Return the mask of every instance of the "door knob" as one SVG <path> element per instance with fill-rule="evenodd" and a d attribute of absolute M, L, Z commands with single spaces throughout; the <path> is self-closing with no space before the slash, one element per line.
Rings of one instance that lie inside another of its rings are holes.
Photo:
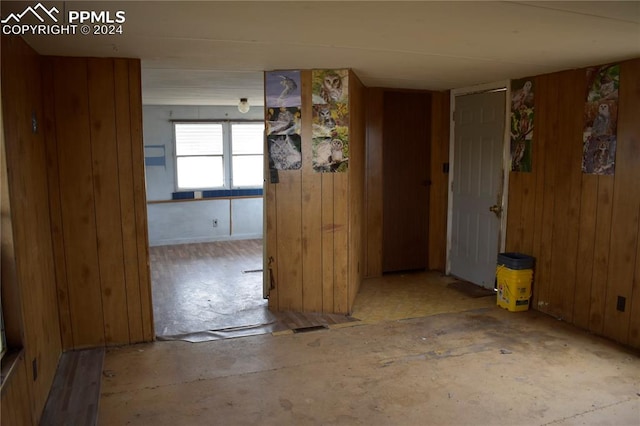
<path fill-rule="evenodd" d="M 500 217 L 502 210 L 503 210 L 501 206 L 497 205 L 492 205 L 494 206 L 489 207 L 489 211 L 493 212 L 497 217 Z"/>

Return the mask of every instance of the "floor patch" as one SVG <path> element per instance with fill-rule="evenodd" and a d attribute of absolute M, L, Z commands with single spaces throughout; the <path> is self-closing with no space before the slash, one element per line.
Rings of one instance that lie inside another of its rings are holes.
<path fill-rule="evenodd" d="M 328 330 L 329 328 L 328 326 L 324 325 L 318 325 L 316 326 L 302 327 L 293 329 L 294 334 L 295 333 L 303 333 L 316 331 L 323 330 Z"/>
<path fill-rule="evenodd" d="M 448 284 L 447 287 L 458 291 L 472 298 L 478 298 L 482 297 L 495 296 L 495 292 L 491 289 L 487 289 L 467 281 L 460 280 Z"/>

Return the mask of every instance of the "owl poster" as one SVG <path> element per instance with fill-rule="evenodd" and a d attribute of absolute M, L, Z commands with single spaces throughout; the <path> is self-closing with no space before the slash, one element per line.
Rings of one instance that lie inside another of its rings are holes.
<path fill-rule="evenodd" d="M 532 152 L 534 121 L 534 80 L 525 78 L 520 80 L 514 80 L 511 84 L 511 121 L 510 125 L 511 153 L 511 170 L 518 172 L 532 172 Z"/>
<path fill-rule="evenodd" d="M 348 96 L 348 70 L 313 70 L 312 75 L 312 165 L 315 172 L 344 172 L 348 171 L 349 149 L 349 119 Z"/>
<path fill-rule="evenodd" d="M 302 167 L 301 140 L 301 112 L 300 71 L 291 70 L 287 71 L 274 71 L 265 73 L 265 89 L 266 101 L 265 124 L 267 139 L 267 146 L 269 157 L 269 168 L 277 170 L 298 170 Z"/>
<path fill-rule="evenodd" d="M 617 116 L 618 108 L 619 76 L 620 70 L 619 65 L 608 65 L 600 67 L 588 68 L 587 73 L 587 90 L 584 114 L 582 171 L 587 174 L 608 175 L 613 175 L 615 170 L 615 159 L 617 139 Z"/>

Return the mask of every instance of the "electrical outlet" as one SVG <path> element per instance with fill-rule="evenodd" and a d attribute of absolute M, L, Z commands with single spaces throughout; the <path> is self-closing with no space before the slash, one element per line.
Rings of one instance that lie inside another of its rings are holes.
<path fill-rule="evenodd" d="M 212 224 L 212 225 L 214 228 L 218 227 L 218 219 L 213 219 Z"/>

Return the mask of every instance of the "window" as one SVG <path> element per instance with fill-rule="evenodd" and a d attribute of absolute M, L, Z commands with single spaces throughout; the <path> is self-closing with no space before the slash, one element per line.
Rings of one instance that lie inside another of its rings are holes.
<path fill-rule="evenodd" d="M 223 133 L 222 124 L 214 123 L 176 123 L 175 127 L 177 188 L 182 189 L 213 188 L 224 186 L 223 147 Z"/>
<path fill-rule="evenodd" d="M 183 190 L 222 189 L 261 187 L 263 183 L 263 138 L 264 126 L 263 122 L 242 123 L 200 122 L 196 123 L 178 122 L 174 124 L 175 136 L 176 170 L 176 190 Z"/>
<path fill-rule="evenodd" d="M 232 179 L 233 187 L 253 187 L 262 186 L 263 182 L 263 141 L 264 125 L 261 123 L 231 123 L 232 161 Z"/>

